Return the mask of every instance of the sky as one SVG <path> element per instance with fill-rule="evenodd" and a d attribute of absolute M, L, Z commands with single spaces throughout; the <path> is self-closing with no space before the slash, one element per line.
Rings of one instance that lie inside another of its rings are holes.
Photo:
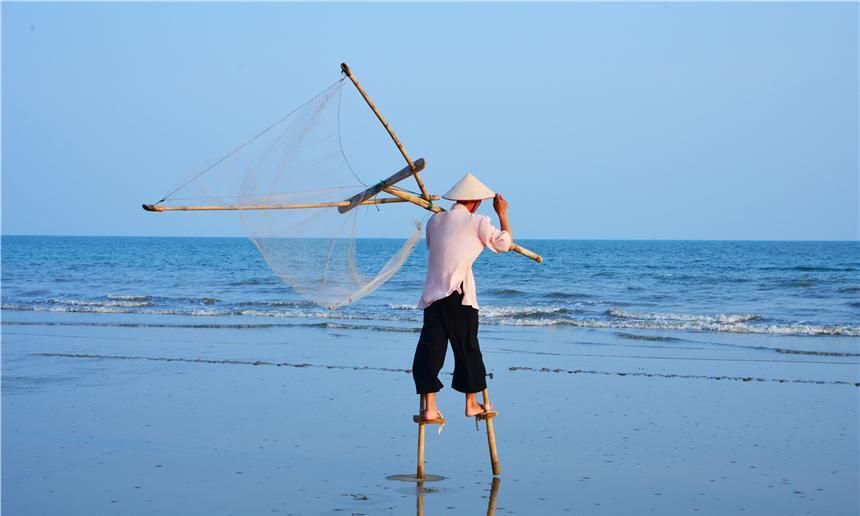
<path fill-rule="evenodd" d="M 423 179 L 432 192 L 443 193 L 469 170 L 509 200 L 511 224 L 518 239 L 856 240 L 860 231 L 858 148 L 858 3 L 551 3 L 547 4 L 123 3 L 2 3 L 2 234 L 188 236 L 241 236 L 236 214 L 145 213 L 139 205 L 158 200 L 177 183 L 338 79 L 342 60 L 348 62 L 413 156 L 428 160 Z M 378 163 L 365 159 L 359 174 L 374 181 L 393 172 L 391 155 L 380 155 Z M 357 130 L 348 135 L 352 148 L 368 148 L 378 132 Z M 380 227 L 379 236 L 399 236 Z M 366 123 L 377 124 L 369 110 Z"/>

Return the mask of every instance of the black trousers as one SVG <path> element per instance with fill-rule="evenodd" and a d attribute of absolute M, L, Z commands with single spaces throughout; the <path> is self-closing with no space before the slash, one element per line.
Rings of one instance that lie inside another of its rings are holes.
<path fill-rule="evenodd" d="M 412 368 L 417 394 L 423 394 L 437 392 L 444 386 L 438 379 L 438 375 L 444 363 L 448 341 L 451 341 L 455 362 L 452 386 L 455 390 L 465 393 L 473 393 L 481 391 L 486 387 L 486 373 L 478 341 L 478 309 L 460 304 L 464 295 L 455 291 L 447 297 L 436 301 L 424 309 L 422 329 L 415 353 Z"/>

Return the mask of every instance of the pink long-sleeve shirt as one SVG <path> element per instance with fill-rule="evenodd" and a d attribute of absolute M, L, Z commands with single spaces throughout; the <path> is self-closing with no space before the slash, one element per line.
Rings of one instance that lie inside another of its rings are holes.
<path fill-rule="evenodd" d="M 471 266 L 485 247 L 494 252 L 507 252 L 513 243 L 509 232 L 494 227 L 488 216 L 473 214 L 462 204 L 455 203 L 451 210 L 434 214 L 428 222 L 426 229 L 426 243 L 429 249 L 428 267 L 422 295 L 417 307 L 422 309 L 456 291 L 463 294 L 462 305 L 469 305 L 478 310 L 475 281 Z M 461 292 L 460 283 L 464 284 Z"/>

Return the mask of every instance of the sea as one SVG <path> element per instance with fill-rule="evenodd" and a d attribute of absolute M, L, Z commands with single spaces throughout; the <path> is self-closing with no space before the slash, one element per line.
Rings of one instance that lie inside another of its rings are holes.
<path fill-rule="evenodd" d="M 542 265 L 514 253 L 496 254 L 486 250 L 474 265 L 482 327 L 540 326 L 561 329 L 590 328 L 666 336 L 695 333 L 780 335 L 826 337 L 843 344 L 860 336 L 860 242 L 694 241 L 616 241 L 526 240 L 519 243 L 544 255 Z M 50 323 L 79 316 L 101 324 L 186 326 L 229 325 L 251 327 L 282 324 L 378 330 L 419 331 L 423 312 L 416 308 L 426 270 L 426 249 L 422 241 L 399 272 L 377 291 L 351 305 L 332 310 L 303 299 L 270 270 L 251 241 L 243 238 L 2 236 L 2 313 L 4 322 Z M 358 241 L 358 252 L 384 260 L 403 243 L 393 239 L 368 239 Z"/>
<path fill-rule="evenodd" d="M 748 242 L 524 240 L 519 243 L 545 257 L 541 265 L 517 254 L 484 252 L 474 265 L 480 308 L 479 338 L 493 403 L 501 411 L 495 427 L 503 473 L 492 479 L 484 433 L 473 430 L 474 421 L 459 416 L 462 398 L 450 387 L 454 359 L 445 361 L 440 398 L 449 426 L 428 432 L 427 471 L 445 478 L 425 487 L 399 481 L 414 470 L 416 392 L 409 373 L 423 313 L 416 308 L 426 271 L 426 249 L 422 241 L 399 272 L 374 293 L 338 310 L 317 306 L 294 293 L 269 267 L 248 239 L 3 236 L 2 241 L 2 363 L 4 507 L 11 514 L 223 514 L 230 513 L 371 514 L 439 513 L 482 514 L 498 510 L 523 514 L 641 514 L 853 514 L 857 499 L 858 395 L 860 388 L 860 249 L 858 242 Z M 401 246 L 400 240 L 358 240 L 356 254 L 379 266 Z"/>

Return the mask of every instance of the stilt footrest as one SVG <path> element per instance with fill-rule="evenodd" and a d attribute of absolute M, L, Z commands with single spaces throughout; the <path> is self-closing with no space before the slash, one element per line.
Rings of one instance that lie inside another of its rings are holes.
<path fill-rule="evenodd" d="M 496 411 L 490 411 L 488 412 L 476 415 L 475 417 L 480 420 L 487 420 L 498 416 L 498 412 Z"/>
<path fill-rule="evenodd" d="M 437 424 L 445 424 L 446 420 L 443 418 L 439 418 L 431 420 L 422 420 L 420 415 L 413 415 L 413 422 L 420 424 L 430 425 Z"/>

